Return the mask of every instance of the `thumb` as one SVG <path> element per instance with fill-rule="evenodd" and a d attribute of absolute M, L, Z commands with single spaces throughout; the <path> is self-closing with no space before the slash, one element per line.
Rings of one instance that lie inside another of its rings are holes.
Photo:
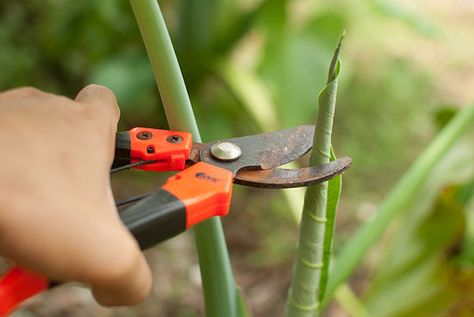
<path fill-rule="evenodd" d="M 113 92 L 108 88 L 104 86 L 94 84 L 90 84 L 82 89 L 77 95 L 75 100 L 83 105 L 83 107 L 89 109 L 90 112 L 102 119 L 110 122 L 115 127 L 119 119 L 120 115 L 120 110 L 115 96 Z"/>

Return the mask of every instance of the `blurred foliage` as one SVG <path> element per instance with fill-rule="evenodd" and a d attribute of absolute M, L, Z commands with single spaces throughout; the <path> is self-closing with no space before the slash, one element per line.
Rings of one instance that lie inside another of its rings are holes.
<path fill-rule="evenodd" d="M 438 38 L 443 34 L 442 28 L 422 14 L 413 12 L 394 1 L 306 1 L 262 0 L 258 1 L 216 0 L 202 1 L 194 0 L 160 1 L 167 20 L 204 140 L 230 137 L 313 122 L 317 105 L 317 93 L 325 84 L 327 66 L 339 34 L 347 30 L 333 141 L 336 153 L 353 157 L 353 167 L 344 180 L 345 185 L 340 213 L 341 226 L 337 231 L 335 250 L 343 243 L 360 220 L 356 212 L 379 201 L 432 136 L 437 127 L 447 122 L 453 112 L 433 83 L 437 81 L 427 70 L 403 54 L 394 53 L 380 43 L 394 31 L 420 40 Z M 115 92 L 122 110 L 121 129 L 137 126 L 166 127 L 166 121 L 139 32 L 127 1 L 99 0 L 0 1 L 0 90 L 27 85 L 72 97 L 87 83 L 104 83 Z M 470 182 L 467 178 L 463 183 L 451 180 L 427 199 L 424 208 L 413 207 L 413 216 L 398 220 L 405 226 L 395 229 L 383 254 L 388 258 L 404 256 L 390 265 L 382 263 L 380 272 L 374 271 L 375 283 L 369 287 L 363 301 L 371 311 L 377 311 L 394 295 L 386 285 L 393 285 L 393 293 L 401 294 L 399 301 L 386 304 L 390 306 L 403 306 L 405 290 L 413 288 L 411 308 L 423 306 L 423 295 L 434 300 L 437 291 L 455 292 L 459 304 L 466 298 L 460 290 L 470 290 L 471 268 L 474 261 L 474 223 L 471 204 L 460 198 Z M 240 254 L 237 260 L 255 269 L 289 265 L 296 232 L 284 200 L 275 192 L 238 189 L 233 202 L 239 213 L 225 220 L 232 254 Z M 255 315 L 281 307 L 274 303 L 266 306 L 255 297 Z M 118 191 L 128 194 L 127 185 L 141 189 L 142 185 L 132 185 L 126 176 L 119 181 L 124 184 Z M 446 298 L 450 306 L 448 313 L 456 316 L 456 306 Z M 410 312 L 395 309 L 385 315 L 406 314 Z M 415 56 L 420 53 L 415 42 L 410 48 Z M 283 300 L 286 288 L 274 298 Z M 429 294 L 419 290 L 423 287 L 434 290 Z M 435 239 L 439 230 L 446 239 Z M 168 307 L 162 311 L 181 313 Z M 190 316 L 198 314 L 186 311 L 183 315 Z M 460 253 L 452 254 L 455 244 Z M 472 175 L 462 171 L 454 175 Z M 455 153 L 453 159 L 464 156 Z M 283 280 L 281 287 L 288 287 Z"/>
<path fill-rule="evenodd" d="M 452 309 L 466 312 L 473 308 L 473 303 L 466 302 L 462 294 L 466 285 L 473 282 L 473 271 L 466 267 L 462 267 L 457 264 L 461 258 L 468 260 L 471 247 L 464 243 L 468 218 L 474 217 L 468 207 L 470 202 L 474 202 L 474 168 L 472 164 L 474 153 L 465 146 L 458 146 L 448 156 L 445 161 L 431 176 L 418 200 L 404 212 L 404 216 L 399 220 L 379 256 L 380 260 L 374 269 L 373 282 L 368 289 L 364 301 L 368 312 L 373 316 L 418 316 L 451 316 L 448 312 Z M 456 164 L 448 164 L 446 160 L 453 162 L 455 157 Z M 392 303 L 404 303 L 398 305 Z"/>
<path fill-rule="evenodd" d="M 350 29 L 358 14 L 341 5 L 323 6 L 296 23 L 290 3 L 282 0 L 264 1 L 244 5 L 234 1 L 208 1 L 205 6 L 196 1 L 183 0 L 178 3 L 166 1 L 162 4 L 167 15 L 176 49 L 197 116 L 205 140 L 245 134 L 268 127 L 277 128 L 312 122 L 315 112 L 317 91 L 324 85 L 326 68 L 336 39 L 344 28 Z M 115 92 L 122 109 L 122 129 L 139 124 L 166 127 L 166 123 L 149 66 L 140 36 L 128 3 L 124 1 L 37 1 L 3 2 L 0 6 L 0 41 L 2 48 L 0 55 L 0 89 L 29 85 L 73 97 L 81 87 L 90 82 L 105 84 Z M 336 127 L 336 149 L 353 157 L 356 163 L 369 156 L 363 164 L 354 164 L 352 180 L 348 180 L 349 189 L 374 176 L 375 171 L 383 167 L 393 180 L 418 148 L 416 144 L 400 152 L 408 135 L 416 134 L 412 120 L 418 119 L 420 108 L 411 105 L 421 104 L 428 92 L 429 79 L 406 61 L 390 57 L 371 67 L 353 56 L 344 57 L 345 70 L 343 74 Z M 263 94 L 275 113 L 268 116 L 270 124 L 265 124 L 265 115 L 258 117 L 261 102 L 242 108 L 242 92 L 252 96 Z M 254 79 L 253 92 L 241 85 L 232 85 L 233 80 L 240 75 Z M 222 74 L 229 59 L 242 74 L 228 75 L 226 79 Z M 377 94 L 384 94 L 383 104 L 376 105 Z M 371 190 L 381 186 L 376 182 L 370 182 Z M 250 61 L 240 62 L 242 56 L 250 55 Z M 366 122 L 371 122 L 371 128 L 367 130 Z M 360 148 L 360 142 L 364 143 L 364 152 Z"/>

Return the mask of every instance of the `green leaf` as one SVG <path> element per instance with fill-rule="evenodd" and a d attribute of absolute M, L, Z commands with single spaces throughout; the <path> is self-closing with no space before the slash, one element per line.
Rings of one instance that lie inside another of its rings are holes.
<path fill-rule="evenodd" d="M 460 254 L 456 259 L 456 263 L 462 267 L 466 267 L 471 269 L 474 268 L 474 208 L 474 204 L 467 206 L 465 213 L 466 221 L 466 226 L 465 235 L 463 239 L 462 249 Z M 465 187 L 463 192 L 460 193 L 464 199 L 466 206 L 467 204 L 466 197 L 472 197 L 474 189 L 474 177 L 473 181 Z"/>
<path fill-rule="evenodd" d="M 324 265 L 329 263 L 329 257 L 324 264 L 326 228 L 328 219 L 327 207 L 328 201 L 328 182 L 309 186 L 306 191 L 301 223 L 297 256 L 297 260 L 294 267 L 293 277 L 290 287 L 286 309 L 286 316 L 296 317 L 301 316 L 313 316 L 318 313 L 320 305 L 319 299 L 321 290 L 320 285 L 324 286 L 326 281 L 321 280 Z M 321 92 L 319 96 L 319 108 L 315 133 L 310 161 L 312 166 L 326 163 L 330 161 L 331 151 L 331 137 L 336 103 L 337 81 L 340 67 L 339 56 L 343 35 L 335 51 L 329 68 L 327 85 Z M 337 198 L 338 194 L 335 187 L 331 199 Z M 331 216 L 335 216 L 335 210 L 331 210 Z M 334 201 L 330 201 L 333 207 Z M 334 220 L 330 220 L 332 226 Z"/>
<path fill-rule="evenodd" d="M 474 193 L 472 180 L 469 184 L 443 186 L 431 204 L 424 208 L 425 200 L 432 201 L 432 195 L 428 194 L 421 195 L 414 206 L 405 214 L 384 251 L 381 262 L 377 267 L 374 284 L 370 287 L 364 302 L 371 315 L 383 317 L 408 316 L 426 317 L 439 315 L 453 304 L 456 297 L 456 279 L 452 278 L 458 270 L 453 264 L 454 249 L 458 248 L 462 240 L 465 229 L 465 206 L 472 198 Z M 389 305 L 394 302 L 403 303 L 403 305 Z"/>
<path fill-rule="evenodd" d="M 320 303 L 323 299 L 325 292 L 329 275 L 330 263 L 332 252 L 333 239 L 335 228 L 336 212 L 342 188 L 342 178 L 340 175 L 335 177 L 328 182 L 328 189 L 326 209 L 327 217 L 326 215 L 327 220 L 326 225 L 323 251 L 324 249 L 323 260 L 323 266 L 321 271 L 321 275 L 319 289 L 319 301 Z M 331 146 L 331 161 L 335 161 L 336 157 Z"/>
<path fill-rule="evenodd" d="M 336 265 L 329 280 L 327 292 L 323 304 L 324 306 L 329 302 L 337 287 L 343 283 L 356 268 L 358 264 L 362 261 L 370 248 L 375 244 L 385 231 L 396 215 L 402 212 L 417 196 L 425 183 L 436 166 L 444 156 L 461 137 L 472 125 L 474 121 L 474 104 L 459 112 L 436 137 L 418 159 L 398 182 L 379 207 L 373 219 L 362 226 L 344 247 L 337 259 Z"/>
<path fill-rule="evenodd" d="M 448 122 L 455 116 L 458 111 L 458 107 L 446 105 L 442 107 L 435 112 L 435 118 L 434 118 L 437 128 L 440 129 L 447 125 Z"/>

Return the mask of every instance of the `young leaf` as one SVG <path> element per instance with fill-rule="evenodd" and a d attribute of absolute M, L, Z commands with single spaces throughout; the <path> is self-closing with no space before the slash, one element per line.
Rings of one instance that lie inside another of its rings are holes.
<path fill-rule="evenodd" d="M 326 216 L 327 220 L 326 225 L 323 251 L 324 249 L 323 260 L 323 266 L 321 272 L 320 284 L 319 289 L 319 301 L 320 303 L 323 299 L 326 288 L 329 273 L 333 239 L 335 227 L 336 212 L 342 188 L 342 178 L 339 174 L 339 176 L 335 177 L 328 182 L 328 190 L 326 206 Z M 330 161 L 337 159 L 331 146 L 331 153 Z"/>
<path fill-rule="evenodd" d="M 321 284 L 322 271 L 324 264 L 325 231 L 327 220 L 328 181 L 308 187 L 306 192 L 301 223 L 297 259 L 294 269 L 292 282 L 290 288 L 286 310 L 286 316 L 296 317 L 301 316 L 313 316 L 318 313 Z M 327 86 L 321 92 L 319 98 L 319 108 L 312 154 L 310 160 L 310 165 L 317 165 L 329 162 L 331 154 L 331 138 L 337 91 L 339 68 L 339 56 L 342 40 L 342 36 L 333 57 L 329 70 Z M 338 196 L 335 187 L 332 194 Z M 324 289 L 325 279 L 322 284 Z M 325 262 L 328 264 L 328 257 Z"/>

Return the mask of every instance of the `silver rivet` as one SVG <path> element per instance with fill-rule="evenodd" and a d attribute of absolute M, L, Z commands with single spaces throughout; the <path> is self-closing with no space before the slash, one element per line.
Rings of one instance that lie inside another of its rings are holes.
<path fill-rule="evenodd" d="M 217 143 L 212 146 L 211 149 L 211 155 L 217 159 L 224 161 L 232 161 L 238 159 L 242 154 L 241 150 L 238 145 L 228 142 L 220 142 L 222 143 Z"/>

